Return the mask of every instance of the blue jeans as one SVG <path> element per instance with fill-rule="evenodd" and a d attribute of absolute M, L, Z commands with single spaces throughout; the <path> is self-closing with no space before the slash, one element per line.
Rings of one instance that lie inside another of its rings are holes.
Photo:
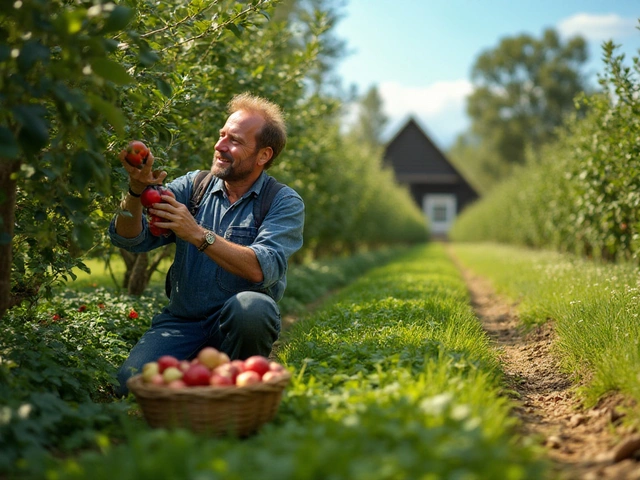
<path fill-rule="evenodd" d="M 129 356 L 118 372 L 118 380 L 120 384 L 116 394 L 123 396 L 129 394 L 125 382 L 133 375 L 140 372 L 145 363 L 155 361 L 162 355 L 172 355 L 180 360 L 185 359 L 190 360 L 196 357 L 198 352 L 205 346 L 211 346 L 228 354 L 231 359 L 244 359 L 252 355 L 268 356 L 279 335 L 281 324 L 279 308 L 274 300 L 266 294 L 250 291 L 243 291 L 229 298 L 224 304 L 218 314 L 201 321 L 187 321 L 176 318 L 165 310 L 154 317 L 150 329 L 146 331 L 131 351 Z"/>

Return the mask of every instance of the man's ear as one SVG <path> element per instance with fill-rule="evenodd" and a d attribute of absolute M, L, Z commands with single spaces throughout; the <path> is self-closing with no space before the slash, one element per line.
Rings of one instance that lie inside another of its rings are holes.
<path fill-rule="evenodd" d="M 258 165 L 264 166 L 273 156 L 273 149 L 270 147 L 263 147 L 258 153 Z"/>

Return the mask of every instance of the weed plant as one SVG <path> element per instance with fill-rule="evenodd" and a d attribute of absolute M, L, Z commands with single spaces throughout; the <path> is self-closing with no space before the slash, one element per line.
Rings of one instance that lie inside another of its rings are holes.
<path fill-rule="evenodd" d="M 516 434 L 517 421 L 510 414 L 511 405 L 501 386 L 502 375 L 493 350 L 469 306 L 465 286 L 441 245 L 434 244 L 413 249 L 389 264 L 369 271 L 313 312 L 307 314 L 287 332 L 278 358 L 294 373 L 275 421 L 265 426 L 257 435 L 244 439 L 199 437 L 182 430 L 151 430 L 132 418 L 126 427 L 124 443 L 114 442 L 102 435 L 97 450 L 49 464 L 47 474 L 50 478 L 65 479 L 203 478 L 214 479 L 341 479 L 345 480 L 491 478 L 511 479 L 544 478 L 545 470 L 534 448 Z"/>
<path fill-rule="evenodd" d="M 580 390 L 587 405 L 593 405 L 606 394 L 621 392 L 640 402 L 640 383 L 637 378 L 640 367 L 640 332 L 638 292 L 638 267 L 630 263 L 608 264 L 586 260 L 575 256 L 494 244 L 456 244 L 452 247 L 456 256 L 476 273 L 490 279 L 497 290 L 517 304 L 518 312 L 524 323 L 529 326 L 553 320 L 557 337 L 555 348 L 565 369 L 582 382 Z"/>

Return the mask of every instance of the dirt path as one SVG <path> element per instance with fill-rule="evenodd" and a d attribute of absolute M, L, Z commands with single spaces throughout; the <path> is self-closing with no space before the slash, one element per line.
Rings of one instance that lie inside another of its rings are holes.
<path fill-rule="evenodd" d="M 553 324 L 548 324 L 525 333 L 520 329 L 515 306 L 507 303 L 497 295 L 487 281 L 461 269 L 471 295 L 473 308 L 499 352 L 510 386 L 520 401 L 515 413 L 522 419 L 524 433 L 538 439 L 546 448 L 555 470 L 561 479 L 640 479 L 640 435 L 621 425 L 622 413 L 621 398 L 611 397 L 601 402 L 595 408 L 584 409 L 574 394 L 571 379 L 562 373 L 550 352 L 554 337 Z"/>

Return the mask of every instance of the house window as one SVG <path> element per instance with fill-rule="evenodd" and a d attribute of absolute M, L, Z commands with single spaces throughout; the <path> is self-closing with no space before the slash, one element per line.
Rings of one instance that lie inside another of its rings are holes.
<path fill-rule="evenodd" d="M 448 221 L 448 210 L 446 205 L 435 205 L 433 208 L 432 216 L 433 215 L 432 221 L 437 222 L 444 222 Z"/>

